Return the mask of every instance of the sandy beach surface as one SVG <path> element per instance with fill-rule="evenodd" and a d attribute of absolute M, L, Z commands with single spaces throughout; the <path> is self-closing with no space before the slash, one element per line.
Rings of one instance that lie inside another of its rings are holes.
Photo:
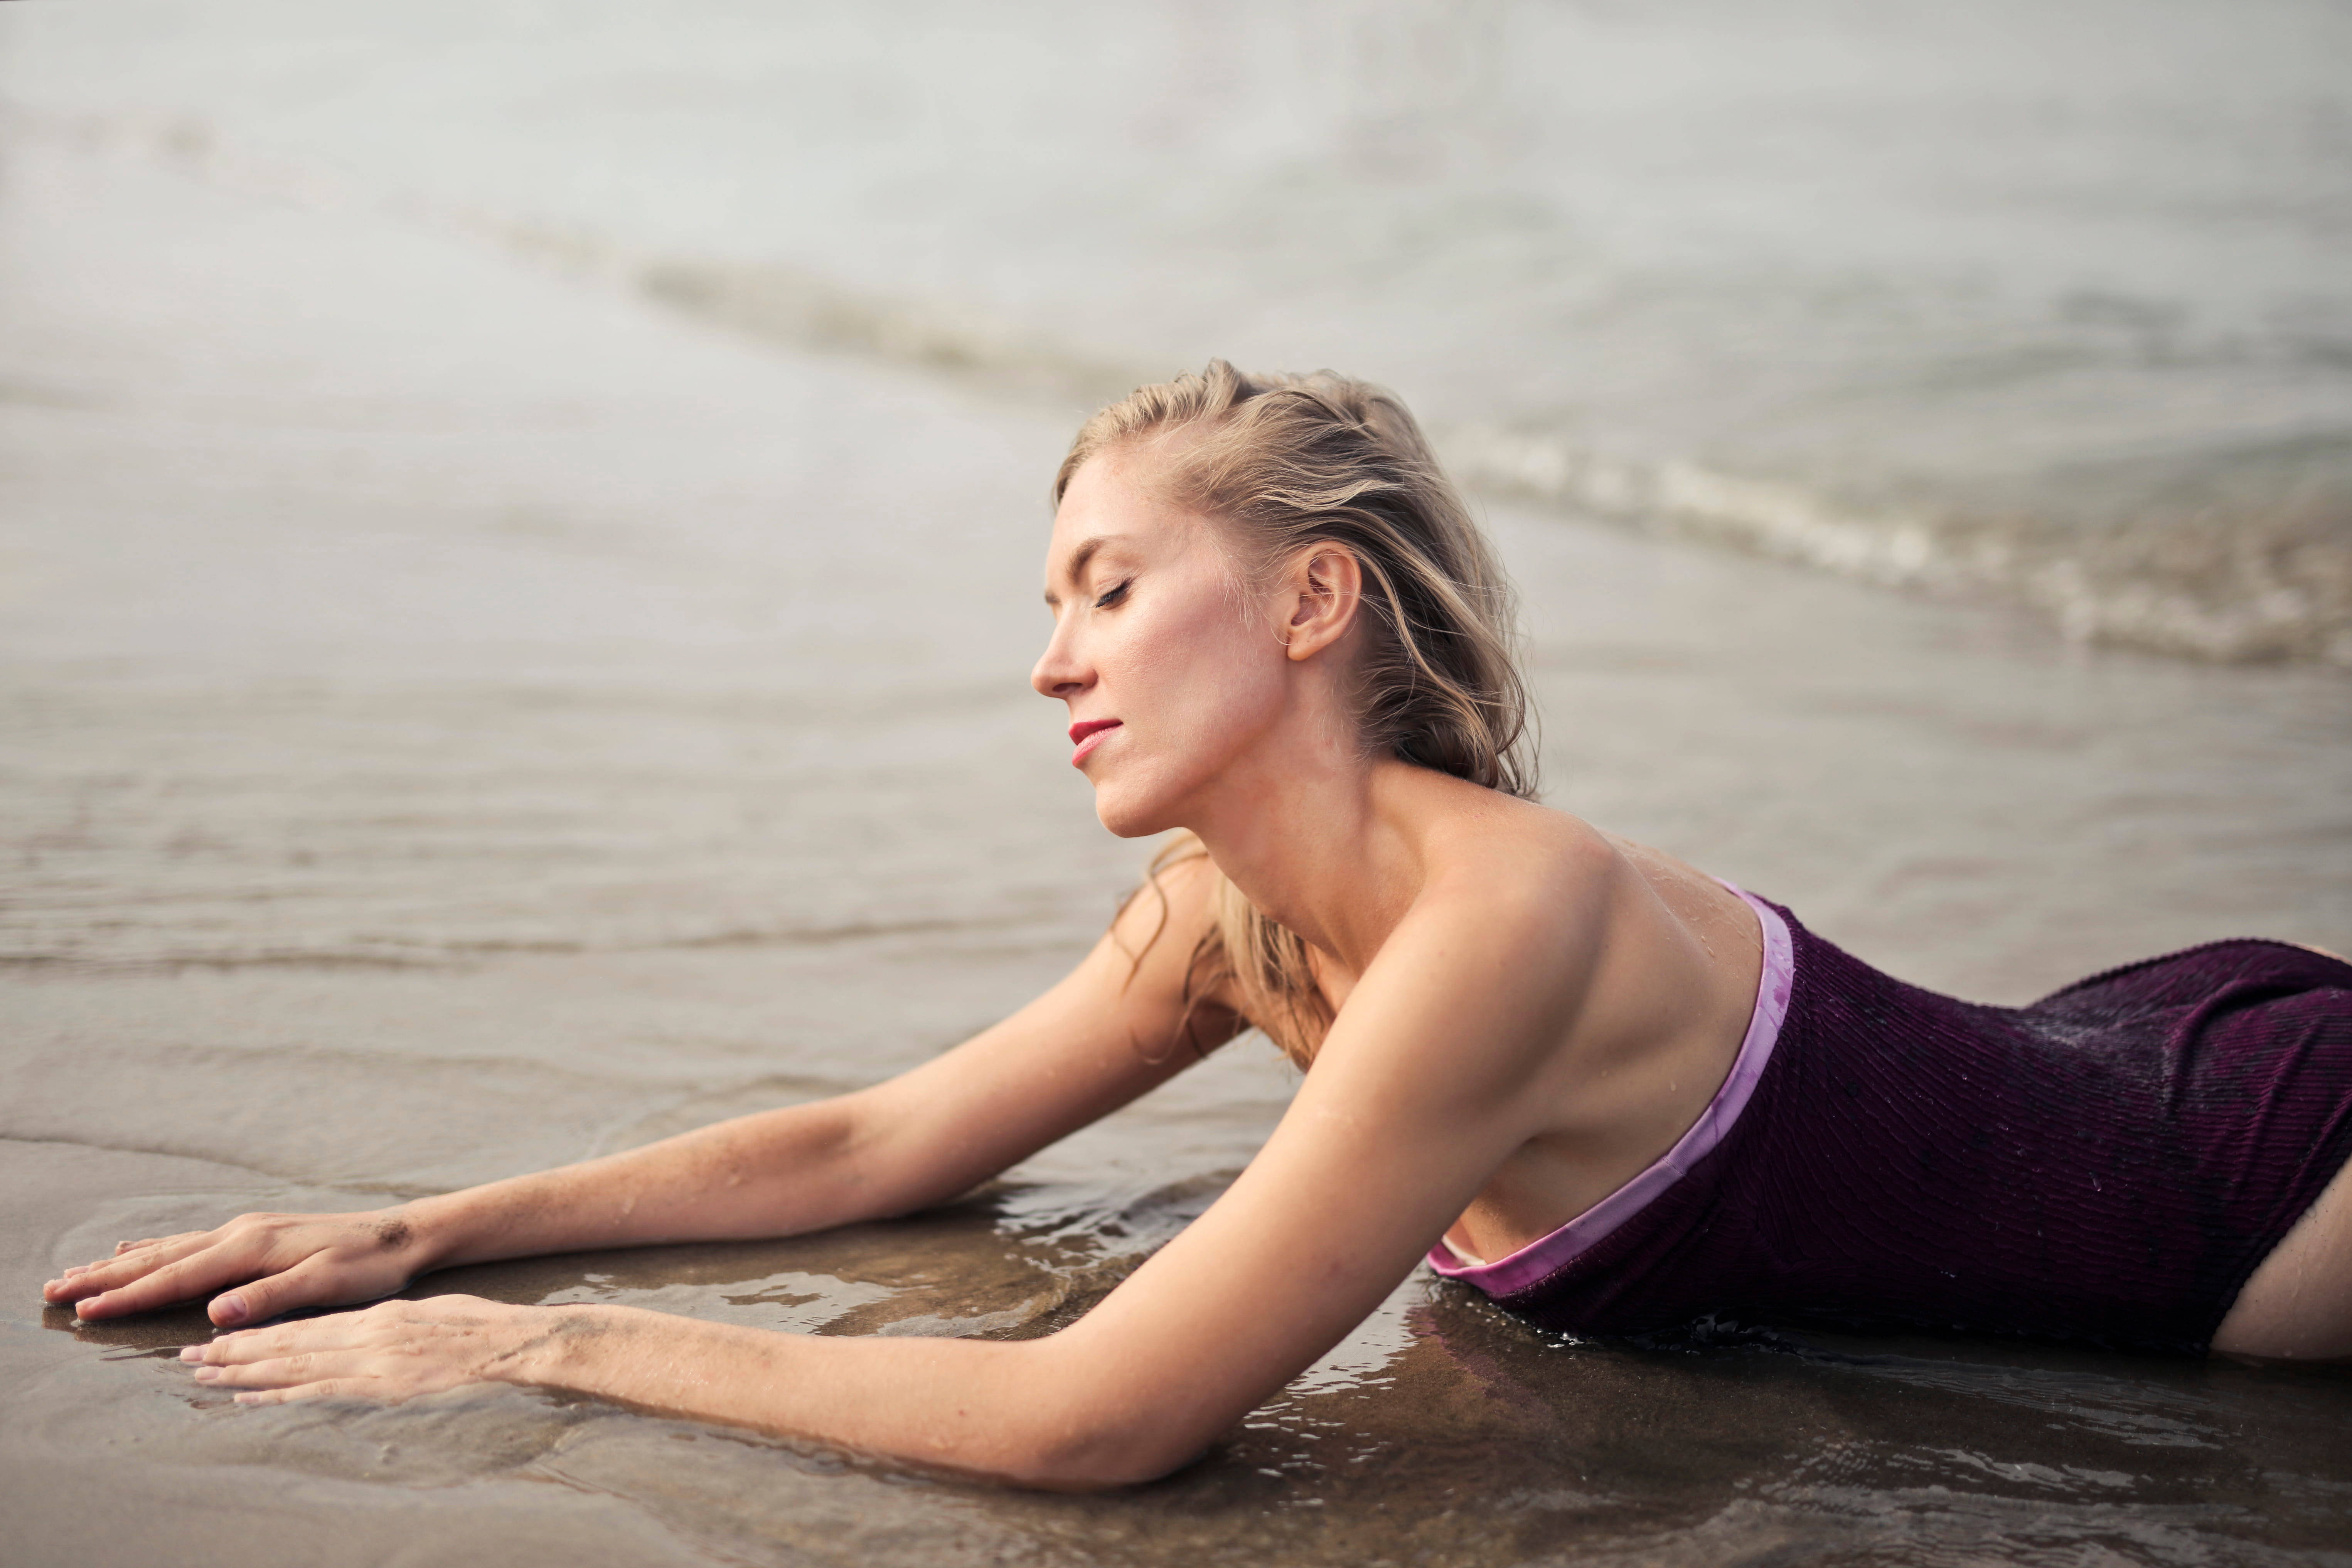
<path fill-rule="evenodd" d="M 1026 669 L 1038 647 L 1045 484 L 1076 415 L 882 362 L 788 353 L 386 213 L 221 188 L 118 148 L 14 137 L 0 182 L 0 1147 L 11 1204 L 0 1235 L 0 1553 L 13 1563 L 2344 1563 L 2352 1550 L 2352 1379 L 1982 1342 L 1762 1335 L 1720 1346 L 1559 1345 L 1425 1276 L 1189 1471 L 1130 1495 L 1035 1498 L 912 1476 L 804 1446 L 524 1391 L 450 1394 L 401 1407 L 236 1408 L 192 1383 L 173 1352 L 206 1331 L 194 1310 L 93 1328 L 38 1304 L 40 1280 L 131 1237 L 273 1209 L 369 1205 L 628 1145 L 709 1119 L 861 1085 L 954 1043 L 1056 975 L 1097 931 L 1143 852 L 1104 835 Z M 2324 666 L 2218 667 L 2070 645 L 2025 612 L 1923 598 L 1492 502 L 1487 514 L 1526 597 L 1552 802 L 1789 903 L 1828 937 L 1911 980 L 2013 1002 L 2106 964 L 2219 936 L 2258 933 L 2352 950 L 2352 686 Z M 1076 1314 L 1222 1190 L 1281 1111 L 1293 1079 L 1263 1043 L 1247 1042 L 945 1213 L 814 1238 L 478 1267 L 419 1283 L 518 1301 L 608 1300 L 819 1333 L 1033 1334 Z"/>

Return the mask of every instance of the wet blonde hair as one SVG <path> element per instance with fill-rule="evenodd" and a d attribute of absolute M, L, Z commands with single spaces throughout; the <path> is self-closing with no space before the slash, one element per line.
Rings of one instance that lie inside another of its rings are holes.
<path fill-rule="evenodd" d="M 1150 443 L 1155 455 L 1150 482 L 1174 503 L 1213 521 L 1240 577 L 1255 585 L 1285 569 L 1311 546 L 1345 547 L 1362 567 L 1364 637 L 1353 680 L 1356 712 L 1367 754 L 1391 756 L 1524 798 L 1538 794 L 1534 741 L 1517 657 L 1514 596 L 1494 552 L 1401 400 L 1382 388 L 1332 374 L 1248 375 L 1216 359 L 1202 373 L 1140 388 L 1095 415 L 1079 431 L 1054 482 L 1055 504 L 1086 461 L 1111 448 Z M 1254 907 L 1211 863 L 1215 923 L 1195 952 L 1187 986 L 1187 1026 L 1196 995 L 1230 978 L 1245 1016 L 1304 1068 L 1333 1020 L 1305 942 Z M 1152 858 L 1145 883 L 1157 894 L 1160 873 L 1207 854 L 1197 837 L 1181 831 Z"/>

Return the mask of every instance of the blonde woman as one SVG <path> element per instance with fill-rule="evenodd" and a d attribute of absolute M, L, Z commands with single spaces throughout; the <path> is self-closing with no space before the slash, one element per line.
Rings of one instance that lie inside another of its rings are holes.
<path fill-rule="evenodd" d="M 1072 974 L 1009 1019 L 912 1072 L 853 1095 L 734 1120 L 619 1155 L 362 1215 L 247 1215 L 215 1230 L 139 1242 L 49 1284 L 47 1298 L 100 1320 L 206 1294 L 220 1337 L 184 1352 L 196 1377 L 258 1404 L 339 1394 L 387 1399 L 492 1380 L 561 1387 L 1026 1484 L 1077 1488 L 1142 1480 L 1179 1468 L 1339 1341 L 1425 1258 L 1541 1323 L 1588 1333 L 1663 1329 L 1706 1313 L 1795 1323 L 1927 1325 L 2283 1357 L 2352 1355 L 2352 964 L 2282 942 L 2227 942 L 2109 973 L 2022 1010 L 1973 1006 L 1894 982 L 1806 931 L 1790 913 L 1536 802 L 1507 584 L 1487 545 L 1394 397 L 1335 375 L 1246 377 L 1221 363 L 1108 407 L 1086 425 L 1060 471 L 1045 587 L 1054 627 L 1032 683 L 1060 703 L 1104 826 L 1125 837 L 1176 832 L 1147 886 Z M 1254 1025 L 1307 1070 L 1264 1151 L 1212 1208 L 1075 1325 L 1033 1342 L 807 1337 L 606 1306 L 516 1307 L 448 1295 L 269 1326 L 290 1308 L 372 1300 L 438 1267 L 581 1248 L 804 1233 L 940 1204 L 1146 1092 Z"/>

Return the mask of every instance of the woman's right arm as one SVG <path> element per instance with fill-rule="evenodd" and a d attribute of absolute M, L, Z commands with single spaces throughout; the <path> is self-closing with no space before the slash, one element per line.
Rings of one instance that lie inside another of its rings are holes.
<path fill-rule="evenodd" d="M 1187 1014 L 1186 984 L 1192 952 L 1210 919 L 1204 861 L 1172 866 L 1159 878 L 1166 903 L 1148 890 L 1130 903 L 1088 956 L 1064 980 L 1004 1022 L 906 1074 L 856 1093 L 730 1120 L 617 1154 L 372 1212 L 338 1215 L 246 1215 L 215 1230 L 123 1244 L 113 1258 L 69 1270 L 43 1289 L 47 1303 L 72 1304 L 84 1321 L 114 1318 L 219 1291 L 208 1315 L 223 1327 L 256 1323 L 299 1307 L 349 1304 L 387 1295 L 432 1268 L 546 1253 L 673 1242 L 774 1237 L 909 1212 L 948 1200 L 1153 1088 L 1239 1030 L 1239 1020 L 1213 995 Z"/>

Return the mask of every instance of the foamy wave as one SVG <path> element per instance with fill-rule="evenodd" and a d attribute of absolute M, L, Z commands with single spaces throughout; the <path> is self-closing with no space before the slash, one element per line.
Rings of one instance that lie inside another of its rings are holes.
<path fill-rule="evenodd" d="M 2136 647 L 2210 661 L 2304 660 L 2352 668 L 2352 481 L 2303 503 L 2208 508 L 2203 514 L 2111 518 L 2091 527 L 2038 512 L 2031 500 L 1994 510 L 1958 501 L 1905 509 L 1852 505 L 1808 485 L 1727 471 L 1695 460 L 1634 461 L 1587 447 L 1570 435 L 1486 426 L 1454 426 L 1438 441 L 1454 475 L 1472 489 L 1546 503 L 1654 531 L 1690 536 L 1889 586 L 1997 595 L 2040 609 L 2074 642 Z M 1079 348 L 1013 322 L 863 291 L 803 268 L 646 254 L 581 231 L 533 224 L 408 192 L 384 194 L 323 164 L 235 147 L 188 117 L 59 115 L 0 104 L 0 130 L 163 163 L 208 183 L 279 202 L 320 208 L 361 208 L 481 241 L 575 280 L 624 289 L 701 321 L 797 350 L 864 355 L 988 383 L 992 390 L 1087 406 L 1172 371 Z"/>
<path fill-rule="evenodd" d="M 1684 534 L 1886 585 L 1991 593 L 2042 610 L 2076 643 L 2129 646 L 2214 661 L 2317 660 L 2352 668 L 2352 534 L 2342 512 L 2296 516 L 2239 512 L 2208 522 L 2150 520 L 2091 530 L 2071 529 L 2026 512 L 1984 519 L 1956 508 L 1903 512 L 1850 508 L 1803 486 L 1722 471 L 1688 459 L 1641 464 L 1588 449 L 1567 437 L 1465 425 L 1440 432 L 1439 446 L 1455 477 L 1472 488 L 1544 502 L 1654 531 Z M 864 354 L 986 381 L 999 390 L 1090 406 L 1171 372 L 1076 349 L 999 321 L 958 317 L 919 303 L 866 295 L 794 268 L 653 258 L 625 262 L 586 241 L 510 227 L 485 230 L 510 248 L 572 271 L 613 277 L 665 306 L 732 331 L 803 350 Z"/>
<path fill-rule="evenodd" d="M 1476 488 L 1559 504 L 1654 531 L 1692 535 L 1891 586 L 1995 592 L 2046 612 L 2071 640 L 2138 647 L 2215 661 L 2315 660 L 2352 668 L 2352 544 L 2342 507 L 2324 504 L 2267 515 L 2241 512 L 2204 521 L 2151 517 L 2094 529 L 2069 529 L 2032 515 L 1978 516 L 1959 506 L 1906 510 L 1852 509 L 1800 486 L 1722 472 L 1688 461 L 1632 464 L 1550 435 L 1465 426 L 1444 432 L 1441 445 L 1457 478 Z"/>

